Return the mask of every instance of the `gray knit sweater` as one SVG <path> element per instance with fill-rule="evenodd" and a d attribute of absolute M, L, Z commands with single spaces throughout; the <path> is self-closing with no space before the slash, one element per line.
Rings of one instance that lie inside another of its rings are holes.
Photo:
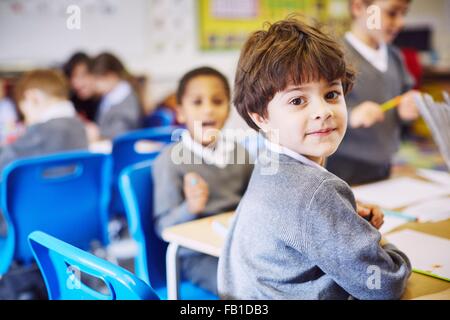
<path fill-rule="evenodd" d="M 15 160 L 26 157 L 45 155 L 55 153 L 88 148 L 88 143 L 84 126 L 82 122 L 77 118 L 66 117 L 68 118 L 59 118 L 50 120 L 46 122 L 33 125 L 27 128 L 26 133 L 15 142 L 4 147 L 0 147 L 0 173 L 5 166 Z"/>
<path fill-rule="evenodd" d="M 414 84 L 414 80 L 408 72 L 399 51 L 392 46 L 388 46 L 388 70 L 384 72 L 379 71 L 346 41 L 344 41 L 347 57 L 357 72 L 356 77 L 356 81 L 352 90 L 345 98 L 349 112 L 356 106 L 365 101 L 372 101 L 381 104 L 411 89 Z M 354 128 L 348 127 L 346 134 L 336 154 L 375 164 L 389 164 L 400 145 L 400 133 L 401 121 L 398 115 L 396 107 L 386 112 L 384 121 L 376 124 L 368 128 Z"/>
<path fill-rule="evenodd" d="M 379 243 L 381 236 L 378 231 L 356 213 L 353 193 L 347 184 L 332 174 L 304 164 L 285 155 L 279 155 L 278 172 L 272 175 L 263 175 L 261 169 L 265 166 L 273 166 L 273 160 L 265 159 L 257 163 L 246 192 L 238 207 L 237 212 L 219 260 L 218 279 L 218 289 L 222 298 L 233 299 L 347 299 L 351 296 L 358 299 L 397 299 L 401 297 L 411 270 L 410 262 L 403 253 L 390 244 L 381 247 Z M 375 277 L 380 274 L 378 283 Z"/>
<path fill-rule="evenodd" d="M 171 226 L 196 219 L 236 209 L 241 198 L 245 191 L 253 169 L 253 164 L 229 164 L 224 168 L 220 168 L 206 162 L 193 153 L 179 142 L 165 148 L 155 161 L 153 167 L 154 191 L 154 219 L 157 233 L 161 235 L 164 229 Z M 193 214 L 189 212 L 187 204 L 184 197 L 183 188 L 183 176 L 189 172 L 196 172 L 205 180 L 209 188 L 209 198 L 203 213 L 199 214 Z M 173 162 L 172 155 L 172 150 L 176 147 L 182 147 L 182 153 L 189 154 L 193 164 L 177 163 L 178 159 Z M 240 144 L 235 144 L 236 152 L 242 152 L 247 153 Z"/>

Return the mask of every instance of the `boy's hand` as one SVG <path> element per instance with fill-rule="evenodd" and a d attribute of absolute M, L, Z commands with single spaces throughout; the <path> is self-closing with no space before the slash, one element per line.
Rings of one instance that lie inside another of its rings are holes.
<path fill-rule="evenodd" d="M 397 109 L 397 111 L 400 117 L 403 121 L 410 121 L 415 120 L 420 116 L 419 111 L 415 98 L 419 91 L 413 90 L 410 91 L 402 95 L 401 101 Z"/>
<path fill-rule="evenodd" d="M 100 130 L 98 126 L 95 123 L 91 122 L 87 122 L 86 124 L 85 122 L 85 127 L 88 141 L 89 143 L 93 143 L 100 140 Z"/>
<path fill-rule="evenodd" d="M 381 209 L 377 206 L 376 205 L 364 204 L 357 202 L 357 214 L 366 219 L 377 229 L 381 227 L 384 222 L 384 215 Z"/>
<path fill-rule="evenodd" d="M 207 184 L 201 176 L 194 172 L 188 172 L 184 177 L 184 192 L 185 196 L 188 206 L 189 211 L 193 214 L 199 214 L 203 212 L 206 206 L 208 200 L 209 194 L 209 189 Z"/>
<path fill-rule="evenodd" d="M 379 104 L 369 101 L 367 101 L 362 103 L 354 108 L 350 115 L 350 126 L 353 128 L 359 128 L 361 127 L 366 128 L 370 127 L 376 123 L 384 120 L 384 114 Z"/>

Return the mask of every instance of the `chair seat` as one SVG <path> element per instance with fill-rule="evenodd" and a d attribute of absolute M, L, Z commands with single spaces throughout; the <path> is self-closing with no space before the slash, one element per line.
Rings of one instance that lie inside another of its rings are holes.
<path fill-rule="evenodd" d="M 190 282 L 186 281 L 182 281 L 180 284 L 180 298 L 183 300 L 219 300 L 219 297 L 210 292 L 195 285 Z M 154 288 L 154 290 L 157 294 L 161 300 L 167 300 L 168 297 L 167 292 L 167 287 L 161 287 L 159 288 Z"/>

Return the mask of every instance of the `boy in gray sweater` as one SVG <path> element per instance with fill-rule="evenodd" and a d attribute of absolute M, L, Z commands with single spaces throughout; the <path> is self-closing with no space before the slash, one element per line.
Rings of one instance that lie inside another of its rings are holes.
<path fill-rule="evenodd" d="M 50 70 L 36 70 L 28 73 L 21 78 L 16 88 L 16 99 L 25 119 L 26 129 L 25 133 L 14 142 L 0 148 L 0 173 L 6 165 L 19 158 L 49 154 L 78 149 L 87 149 L 88 145 L 85 128 L 81 120 L 77 118 L 75 108 L 68 99 L 68 86 L 63 75 L 56 71 Z"/>
<path fill-rule="evenodd" d="M 417 118 L 419 114 L 414 98 L 416 92 L 412 89 L 414 85 L 414 80 L 408 72 L 400 52 L 390 44 L 404 25 L 404 17 L 408 9 L 410 0 L 353 0 L 349 2 L 353 21 L 351 31 L 346 33 L 343 43 L 348 59 L 356 69 L 358 75 L 352 90 L 346 98 L 349 115 L 349 126 L 342 143 L 337 152 L 327 160 L 326 168 L 341 178 L 351 185 L 371 182 L 388 178 L 390 173 L 392 159 L 399 148 L 401 140 L 401 126 Z M 380 9 L 381 20 L 379 28 L 369 28 L 367 22 L 370 18 L 368 14 L 370 5 L 376 6 Z M 400 95 L 398 107 L 385 111 L 381 109 L 381 104 Z"/>
<path fill-rule="evenodd" d="M 346 131 L 347 117 L 344 95 L 351 89 L 353 74 L 345 63 L 342 52 L 335 42 L 318 30 L 292 18 L 272 24 L 267 31 L 261 30 L 252 34 L 242 49 L 236 74 L 234 103 L 239 113 L 253 129 L 262 131 L 266 139 L 267 149 L 259 156 L 247 190 L 239 205 L 219 260 L 218 285 L 220 297 L 228 299 L 372 299 L 397 299 L 401 297 L 411 270 L 409 259 L 391 244 L 385 243 L 377 229 L 382 223 L 382 215 L 377 208 L 358 208 L 351 190 L 346 183 L 323 168 L 324 159 L 336 151 Z"/>
<path fill-rule="evenodd" d="M 174 225 L 219 213 L 235 210 L 247 186 L 253 167 L 249 162 L 249 155 L 243 147 L 222 136 L 220 131 L 224 125 L 229 113 L 230 90 L 226 78 L 216 70 L 206 67 L 202 67 L 188 72 L 180 81 L 177 93 L 178 109 L 178 120 L 186 125 L 187 129 L 182 136 L 182 140 L 166 148 L 155 161 L 153 168 L 155 197 L 154 208 L 154 216 L 157 233 L 161 235 L 163 229 Z M 217 294 L 217 258 L 185 249 L 179 251 L 182 275 L 199 286 Z"/>

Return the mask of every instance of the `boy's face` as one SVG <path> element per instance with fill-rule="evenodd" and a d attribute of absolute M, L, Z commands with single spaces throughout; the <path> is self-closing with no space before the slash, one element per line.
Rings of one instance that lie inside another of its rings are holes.
<path fill-rule="evenodd" d="M 407 13 L 410 4 L 405 0 L 376 0 L 371 4 L 380 7 L 380 19 L 381 23 L 379 28 L 368 27 L 367 22 L 369 20 L 373 21 L 373 13 L 371 10 L 368 14 L 366 5 L 362 5 L 360 9 L 352 10 L 359 23 L 369 34 L 375 40 L 379 43 L 383 42 L 388 44 L 393 42 L 393 41 L 404 25 L 404 19 Z M 356 0 L 357 2 L 362 0 Z"/>
<path fill-rule="evenodd" d="M 90 98 L 94 95 L 95 85 L 94 79 L 93 75 L 89 72 L 88 67 L 85 63 L 78 63 L 74 68 L 71 76 L 70 81 L 71 86 L 75 92 L 75 93 L 80 99 L 85 100 Z"/>
<path fill-rule="evenodd" d="M 212 144 L 217 140 L 219 132 L 223 127 L 227 119 L 229 112 L 229 99 L 222 80 L 215 76 L 206 76 L 200 75 L 189 80 L 182 98 L 181 105 L 178 107 L 177 118 L 179 122 L 185 124 L 192 138 L 197 142 L 205 146 Z"/>
<path fill-rule="evenodd" d="M 334 153 L 342 140 L 347 126 L 347 114 L 346 105 L 343 95 L 342 83 L 339 79 L 330 83 L 324 79 L 317 82 L 305 83 L 299 86 L 292 85 L 275 95 L 268 105 L 266 119 L 256 114 L 251 114 L 252 118 L 265 133 L 269 140 L 292 150 L 307 157 L 312 160 L 320 163 L 322 159 Z"/>
<path fill-rule="evenodd" d="M 38 89 L 27 89 L 24 93 L 22 100 L 18 104 L 21 111 L 24 116 L 25 123 L 29 126 L 38 122 L 42 113 L 45 109 L 46 106 L 49 102 L 49 97 L 42 91 Z"/>
<path fill-rule="evenodd" d="M 99 95 L 104 95 L 112 91 L 116 85 L 120 82 L 120 79 L 116 74 L 112 73 L 108 73 L 104 75 L 94 75 L 95 92 Z"/>

